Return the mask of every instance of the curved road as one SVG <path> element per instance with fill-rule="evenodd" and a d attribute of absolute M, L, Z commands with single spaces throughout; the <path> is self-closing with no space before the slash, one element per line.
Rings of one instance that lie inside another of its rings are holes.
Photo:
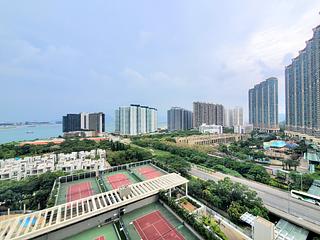
<path fill-rule="evenodd" d="M 238 182 L 243 184 L 247 186 L 251 189 L 257 192 L 258 195 L 263 201 L 268 210 L 278 216 L 307 229 L 320 235 L 320 207 L 310 203 L 305 202 L 291 197 L 289 193 L 267 185 L 252 181 L 227 175 L 222 173 L 216 172 L 212 172 L 208 173 L 193 166 L 190 173 L 194 176 L 198 177 L 205 180 L 212 180 L 217 181 L 228 177 L 234 182 Z"/>

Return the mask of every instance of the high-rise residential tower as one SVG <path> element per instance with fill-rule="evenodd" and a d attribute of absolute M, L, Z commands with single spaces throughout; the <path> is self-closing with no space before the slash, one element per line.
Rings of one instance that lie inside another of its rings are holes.
<path fill-rule="evenodd" d="M 167 111 L 167 118 L 168 130 L 171 131 L 188 130 L 192 128 L 192 112 L 182 108 L 176 107 L 172 107 L 171 109 Z"/>
<path fill-rule="evenodd" d="M 290 131 L 294 131 L 316 136 L 320 136 L 320 25 L 313 29 L 313 37 L 306 42 L 306 47 L 300 51 L 298 56 L 292 60 L 292 63 L 285 68 L 285 81 L 286 89 L 285 93 L 286 103 L 286 129 Z"/>
<path fill-rule="evenodd" d="M 97 113 L 90 113 L 89 116 L 89 126 L 88 130 L 95 131 L 100 133 L 105 132 L 105 114 L 101 112 Z"/>
<path fill-rule="evenodd" d="M 87 113 L 81 112 L 83 113 L 75 114 L 68 114 L 65 116 L 63 116 L 63 132 L 85 131 L 95 131 L 99 133 L 101 133 L 105 131 L 105 114 L 101 112 L 97 113 Z"/>
<path fill-rule="evenodd" d="M 271 77 L 260 83 L 254 86 L 255 87 L 249 90 L 249 123 L 254 125 L 252 127 L 269 132 L 277 131 L 279 130 L 278 119 L 278 79 L 274 77 Z"/>
<path fill-rule="evenodd" d="M 238 106 L 236 106 L 233 110 L 232 108 L 233 118 L 233 126 L 242 126 L 244 125 L 243 114 L 243 108 Z"/>
<path fill-rule="evenodd" d="M 229 127 L 238 126 L 242 126 L 244 125 L 243 114 L 243 108 L 237 106 L 231 109 L 225 109 L 224 114 L 224 126 Z"/>
<path fill-rule="evenodd" d="M 81 131 L 81 118 L 80 114 L 68 114 L 65 116 L 63 116 L 63 132 Z"/>
<path fill-rule="evenodd" d="M 208 125 L 224 125 L 224 109 L 223 105 L 219 104 L 208 103 L 198 102 L 193 102 L 193 128 L 197 128 L 204 123 Z"/>
<path fill-rule="evenodd" d="M 145 106 L 141 106 L 136 104 L 132 104 L 128 107 L 119 107 L 115 112 L 115 132 L 121 135 L 136 135 L 154 132 L 157 130 L 157 109 Z"/>

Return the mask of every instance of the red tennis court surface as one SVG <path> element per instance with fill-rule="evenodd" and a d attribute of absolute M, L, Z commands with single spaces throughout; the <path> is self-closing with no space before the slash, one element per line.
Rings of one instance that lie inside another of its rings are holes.
<path fill-rule="evenodd" d="M 67 197 L 67 202 L 68 202 L 91 196 L 92 194 L 93 196 L 93 191 L 91 186 L 91 182 L 84 182 L 82 183 L 74 184 L 68 187 L 67 194 L 66 199 Z"/>
<path fill-rule="evenodd" d="M 105 237 L 104 236 L 100 236 L 95 239 L 96 240 L 105 240 Z"/>
<path fill-rule="evenodd" d="M 132 183 L 125 174 L 121 173 L 120 173 L 107 177 L 107 181 L 111 184 L 112 188 L 115 189 L 119 188 L 123 186 L 130 185 Z"/>
<path fill-rule="evenodd" d="M 141 217 L 137 219 L 133 222 L 136 229 L 143 240 L 157 240 L 155 239 L 164 240 L 169 240 L 173 239 L 182 240 L 184 239 L 182 235 L 178 232 L 175 229 L 162 215 L 159 211 L 155 211 L 151 213 Z"/>
<path fill-rule="evenodd" d="M 152 167 L 148 166 L 144 166 L 146 167 L 141 167 L 136 170 L 147 179 L 152 179 L 157 177 L 162 176 L 162 173 L 156 169 Z"/>

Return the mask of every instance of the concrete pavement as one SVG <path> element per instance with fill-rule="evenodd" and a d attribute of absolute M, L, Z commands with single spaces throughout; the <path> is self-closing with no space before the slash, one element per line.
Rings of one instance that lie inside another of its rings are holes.
<path fill-rule="evenodd" d="M 202 179 L 207 180 L 212 180 L 216 181 L 224 179 L 225 177 L 229 177 L 233 182 L 238 182 L 243 184 L 247 186 L 251 189 L 257 192 L 258 195 L 263 201 L 268 210 L 278 216 L 318 234 L 320 234 L 320 207 L 313 204 L 302 201 L 291 197 L 289 193 L 267 185 L 245 179 L 231 176 L 222 173 L 216 172 L 212 172 L 208 173 L 193 166 L 191 170 L 191 174 Z"/>

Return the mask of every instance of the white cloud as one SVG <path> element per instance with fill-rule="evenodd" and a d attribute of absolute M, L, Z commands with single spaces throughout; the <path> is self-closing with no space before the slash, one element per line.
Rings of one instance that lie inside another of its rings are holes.
<path fill-rule="evenodd" d="M 312 37 L 312 29 L 319 24 L 318 8 L 314 7 L 304 13 L 300 16 L 295 16 L 295 19 L 289 18 L 290 21 L 280 21 L 281 18 L 285 20 L 285 15 L 281 16 L 277 16 L 271 21 L 266 21 L 258 28 L 261 29 L 252 33 L 243 45 L 225 46 L 217 51 L 216 58 L 226 66 L 227 71 L 231 71 L 234 75 L 229 79 L 238 79 L 232 86 L 243 90 L 243 96 L 248 88 L 268 77 L 274 76 L 279 79 L 279 111 L 284 113 L 284 93 L 285 89 L 284 82 L 284 71 L 285 65 L 290 63 L 286 58 L 289 56 L 297 56 L 299 51 L 305 47 L 305 41 Z M 316 6 L 320 6 L 317 2 Z M 285 7 L 286 5 L 281 6 Z"/>

